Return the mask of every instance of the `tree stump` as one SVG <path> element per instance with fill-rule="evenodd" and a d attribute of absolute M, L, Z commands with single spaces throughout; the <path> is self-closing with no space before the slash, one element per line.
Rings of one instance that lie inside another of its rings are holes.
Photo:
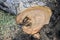
<path fill-rule="evenodd" d="M 34 35 L 34 37 L 40 38 L 38 33 L 44 25 L 49 23 L 51 15 L 52 15 L 51 9 L 47 7 L 41 6 L 34 6 L 36 7 L 31 7 L 26 9 L 25 11 L 21 12 L 21 14 L 17 15 L 16 22 L 17 24 L 22 25 L 22 28 L 25 33 L 32 35 Z"/>

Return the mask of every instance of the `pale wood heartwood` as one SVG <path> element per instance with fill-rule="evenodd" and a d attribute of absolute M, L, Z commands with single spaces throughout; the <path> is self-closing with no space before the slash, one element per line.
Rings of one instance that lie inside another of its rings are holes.
<path fill-rule="evenodd" d="M 20 24 L 24 26 L 22 28 L 24 32 L 28 34 L 32 34 L 32 35 L 40 31 L 40 30 L 43 26 L 44 25 L 49 23 L 51 15 L 52 15 L 52 12 L 50 8 L 45 6 L 46 7 L 42 6 L 36 6 L 28 8 L 22 12 L 18 15 L 17 15 L 16 19 L 16 23 L 19 24 Z"/>

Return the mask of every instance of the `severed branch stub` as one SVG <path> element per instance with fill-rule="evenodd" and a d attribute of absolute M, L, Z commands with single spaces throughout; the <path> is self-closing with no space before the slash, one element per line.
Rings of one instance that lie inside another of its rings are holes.
<path fill-rule="evenodd" d="M 22 12 L 18 15 L 17 15 L 16 19 L 16 23 L 24 26 L 22 28 L 24 32 L 31 35 L 34 35 L 35 38 L 40 38 L 40 36 L 38 32 L 39 32 L 44 25 L 49 23 L 51 15 L 52 15 L 52 12 L 50 8 L 45 6 L 36 6 L 28 8 Z"/>

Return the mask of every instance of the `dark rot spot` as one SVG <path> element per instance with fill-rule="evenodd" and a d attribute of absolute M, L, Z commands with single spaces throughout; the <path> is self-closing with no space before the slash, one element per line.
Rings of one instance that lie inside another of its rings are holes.
<path fill-rule="evenodd" d="M 30 20 L 27 16 L 23 19 L 23 23 L 25 23 L 29 20 Z"/>
<path fill-rule="evenodd" d="M 30 21 L 32 20 L 30 18 L 26 16 L 22 21 L 22 23 L 20 23 L 20 25 L 25 26 L 31 26 L 32 24 Z"/>

